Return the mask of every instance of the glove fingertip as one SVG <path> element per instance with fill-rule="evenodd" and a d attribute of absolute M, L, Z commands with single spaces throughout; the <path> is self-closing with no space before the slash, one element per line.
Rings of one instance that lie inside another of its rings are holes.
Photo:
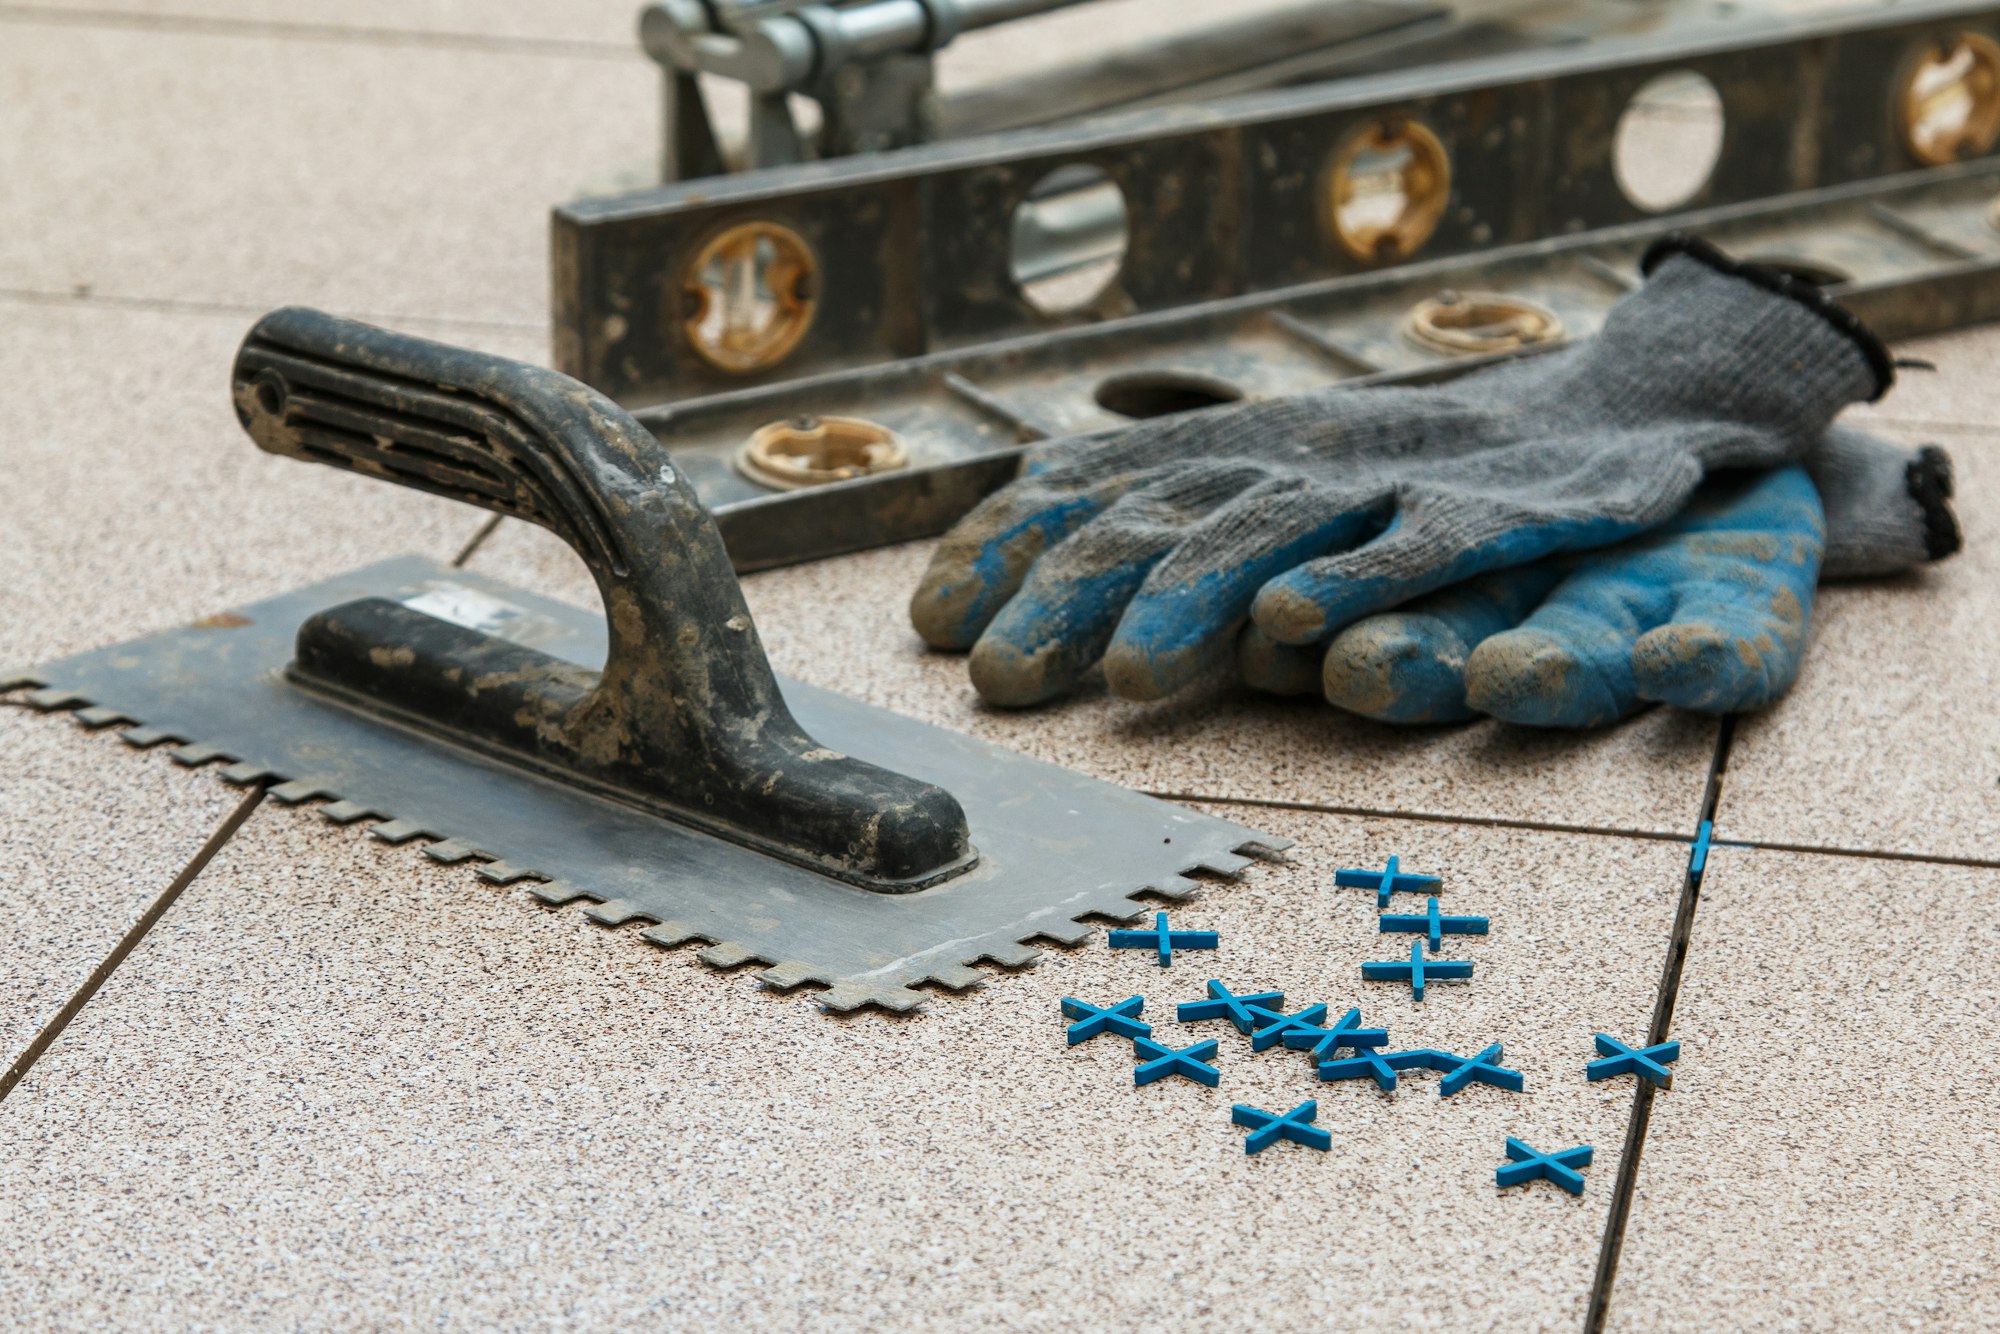
<path fill-rule="evenodd" d="M 983 500 L 946 535 L 934 553 L 909 603 L 912 626 L 929 646 L 959 652 L 973 647 L 1022 586 L 1039 559 L 1097 511 L 1100 502 L 1086 497 L 1053 498 L 1016 484 Z"/>
<path fill-rule="evenodd" d="M 1465 699 L 1466 647 L 1462 639 L 1434 617 L 1389 614 L 1367 618 L 1337 635 L 1327 650 L 1322 670 L 1322 691 L 1329 704 L 1380 721 L 1400 723 L 1462 722 L 1474 716 Z"/>
<path fill-rule="evenodd" d="M 973 647 L 968 665 L 974 687 L 986 702 L 1003 707 L 1023 707 L 1045 702 L 1071 688 L 1103 655 L 1144 568 L 1116 568 L 1088 577 L 1069 578 L 1038 568 L 992 621 Z"/>
<path fill-rule="evenodd" d="M 1799 664 L 1797 651 L 1772 633 L 1738 634 L 1706 621 L 1683 621 L 1661 626 L 1640 637 L 1633 647 L 1632 665 L 1635 682 L 1642 698 L 1690 710 L 1709 713 L 1738 713 L 1763 708 L 1784 694 L 1795 679 Z"/>
<path fill-rule="evenodd" d="M 1003 708 L 1024 708 L 1043 703 L 1064 693 L 1074 681 L 1076 673 L 1068 671 L 1059 645 L 1045 645 L 1032 651 L 987 634 L 974 645 L 967 664 L 972 685 L 985 703 Z"/>
<path fill-rule="evenodd" d="M 1198 678 L 1218 657 L 1212 646 L 1194 646 L 1158 652 L 1115 639 L 1102 661 L 1107 686 L 1113 695 L 1133 701 L 1150 702 L 1169 696 Z"/>
<path fill-rule="evenodd" d="M 982 541 L 969 541 L 959 534 L 950 535 L 934 554 L 909 603 L 912 626 L 930 647 L 950 651 L 969 650 L 1010 601 L 1045 548 L 1035 534 L 1016 534 L 1005 540 L 998 536 Z"/>
<path fill-rule="evenodd" d="M 1280 643 L 1264 633 L 1255 624 L 1245 625 L 1237 640 L 1236 657 L 1238 671 L 1245 684 L 1264 693 L 1290 697 L 1313 694 L 1320 690 L 1321 670 L 1319 655 L 1313 648 Z"/>
<path fill-rule="evenodd" d="M 1394 538 L 1384 537 L 1351 551 L 1321 558 L 1267 581 L 1258 592 L 1250 613 L 1259 628 L 1278 642 L 1297 644 L 1320 642 L 1364 616 L 1389 608 L 1441 586 L 1447 573 L 1411 555 L 1411 548 L 1422 544 L 1414 526 L 1403 525 Z M 1454 572 L 1460 577 L 1481 572 L 1476 566 Z"/>
<path fill-rule="evenodd" d="M 937 571 L 934 567 L 923 579 L 910 598 L 909 613 L 912 626 L 930 648 L 947 651 L 963 651 L 971 648 L 983 628 L 968 613 L 968 604 L 973 600 L 963 591 L 963 580 L 950 571 Z"/>
<path fill-rule="evenodd" d="M 1611 723 L 1634 711 L 1640 702 L 1623 667 L 1603 661 L 1560 637 L 1534 628 L 1522 628 L 1491 637 L 1474 649 L 1466 664 L 1466 701 L 1473 710 L 1510 722 L 1528 726 L 1560 728 L 1588 728 Z"/>
<path fill-rule="evenodd" d="M 1277 643 L 1295 645 L 1314 643 L 1325 637 L 1328 621 L 1325 607 L 1310 592 L 1300 589 L 1297 574 L 1288 574 L 1266 584 L 1257 594 L 1252 607 L 1252 617 L 1261 632 Z"/>

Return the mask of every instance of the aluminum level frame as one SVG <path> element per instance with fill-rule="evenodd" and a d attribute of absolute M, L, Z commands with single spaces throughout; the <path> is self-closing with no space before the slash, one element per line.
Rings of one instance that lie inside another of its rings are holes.
<path fill-rule="evenodd" d="M 1927 167 L 1898 118 L 1916 68 L 1963 37 L 2000 42 L 2000 6 L 1937 1 L 1798 22 L 1747 39 L 1742 33 L 1607 43 L 1571 55 L 1537 52 L 1191 106 L 688 183 L 557 208 L 553 223 L 553 344 L 558 367 L 634 407 L 836 369 L 875 365 L 1072 327 L 1490 252 L 1654 219 L 1618 185 L 1612 147 L 1622 111 L 1658 75 L 1687 70 L 1707 79 L 1721 99 L 1724 141 L 1712 172 L 1683 208 L 1698 212 L 1898 176 Z M 1039 312 L 1009 272 L 1014 209 L 1057 167 L 1101 170 L 1123 195 L 1129 235 L 1115 279 L 1082 310 L 1058 316 Z M 699 352 L 690 328 L 690 290 L 705 249 L 743 223 L 781 228 L 798 239 L 812 315 L 778 353 L 730 369 Z M 1359 134 L 1412 123 L 1427 128 L 1449 165 L 1449 192 L 1430 231 L 1400 252 L 1356 257 L 1330 220 L 1328 173 Z"/>

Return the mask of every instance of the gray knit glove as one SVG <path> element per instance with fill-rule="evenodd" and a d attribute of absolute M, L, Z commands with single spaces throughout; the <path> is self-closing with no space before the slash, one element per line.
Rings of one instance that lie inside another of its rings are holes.
<path fill-rule="evenodd" d="M 912 622 L 933 647 L 971 650 L 972 681 L 990 703 L 1025 706 L 1060 694 L 1101 657 L 1112 691 L 1130 698 L 1160 698 L 1178 688 L 1227 651 L 1247 617 L 1279 644 L 1319 644 L 1360 616 L 1486 571 L 1616 542 L 1674 517 L 1710 470 L 1797 462 L 1846 404 L 1877 397 L 1893 383 L 1893 366 L 1879 340 L 1809 283 L 1731 260 L 1702 241 L 1680 236 L 1654 245 L 1643 265 L 1650 281 L 1614 308 L 1597 337 L 1428 388 L 1342 388 L 1195 414 L 1056 443 L 1030 453 L 1021 478 L 982 502 L 943 540 L 911 604 Z"/>
<path fill-rule="evenodd" d="M 1250 626 L 1239 639 L 1238 666 L 1246 684 L 1279 694 L 1321 694 L 1336 707 L 1392 723 L 1456 722 L 1484 714 L 1527 725 L 1576 728 L 1606 725 L 1656 701 L 1717 714 L 1763 708 L 1791 688 L 1806 649 L 1816 581 L 1827 577 L 1890 574 L 1948 557 L 1960 547 L 1949 458 L 1933 444 L 1912 450 L 1836 425 L 1799 466 L 1711 477 L 1677 518 L 1625 543 L 1488 573 L 1354 622 L 1324 647 L 1278 645 Z"/>
<path fill-rule="evenodd" d="M 1954 476 L 1950 456 L 1933 443 L 1910 450 L 1849 427 L 1835 426 L 1803 460 L 1824 505 L 1827 533 L 1822 580 L 1898 574 L 1960 551 L 1963 535 L 1952 507 Z"/>

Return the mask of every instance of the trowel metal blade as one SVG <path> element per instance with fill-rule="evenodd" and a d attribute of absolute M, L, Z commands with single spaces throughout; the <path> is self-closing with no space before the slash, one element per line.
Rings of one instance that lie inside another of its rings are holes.
<path fill-rule="evenodd" d="M 124 734 L 137 745 L 182 742 L 174 757 L 188 764 L 223 762 L 230 781 L 273 783 L 272 796 L 289 804 L 323 798 L 326 817 L 342 824 L 374 817 L 373 834 L 393 843 L 422 839 L 438 861 L 481 860 L 480 875 L 501 884 L 524 879 L 547 902 L 587 901 L 600 922 L 652 921 L 644 936 L 662 945 L 709 941 L 701 958 L 720 967 L 761 960 L 773 986 L 822 985 L 829 1009 L 917 1007 L 927 981 L 958 989 L 985 980 L 979 960 L 1015 967 L 1035 957 L 1034 937 L 1072 943 L 1089 933 L 1076 919 L 1091 913 L 1128 921 L 1145 911 L 1131 896 L 1145 890 L 1176 900 L 1196 888 L 1185 874 L 1200 869 L 1231 876 L 1290 842 L 807 685 L 784 680 L 783 692 L 803 727 L 828 746 L 944 786 L 964 805 L 982 861 L 973 872 L 913 895 L 875 894 L 332 703 L 284 680 L 298 625 L 314 612 L 360 597 L 392 597 L 429 613 L 596 669 L 605 657 L 605 629 L 598 615 L 426 559 L 405 556 L 177 629 L 0 677 L 0 686 L 41 685 L 28 701 L 45 708 L 75 708 L 87 724 L 136 723 Z"/>

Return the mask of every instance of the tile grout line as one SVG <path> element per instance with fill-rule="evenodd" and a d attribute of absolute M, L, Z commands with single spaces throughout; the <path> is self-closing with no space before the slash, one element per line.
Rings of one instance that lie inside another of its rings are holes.
<path fill-rule="evenodd" d="M 450 564 L 453 568 L 462 569 L 477 552 L 498 527 L 506 516 L 499 513 L 494 513 L 484 521 L 476 532 L 452 560 Z"/>
<path fill-rule="evenodd" d="M 1902 852 L 1879 849 L 1860 849 L 1721 837 L 1713 839 L 1713 846 L 1833 857 L 1955 866 L 1979 869 L 2000 869 L 2000 859 L 1956 855 Z"/>
<path fill-rule="evenodd" d="M 1706 867 L 1700 830 L 1704 824 L 1712 829 L 1734 739 L 1735 717 L 1722 719 L 1698 817 L 1696 841 L 1684 879 L 1646 1041 L 1648 1047 L 1668 1040 Z M 1585 1334 L 1602 1334 L 1607 1319 L 1626 1229 L 1636 1193 L 1637 1180 L 1656 1087 L 1644 1077 L 1636 1079 L 1632 1106 L 1584 1324 Z"/>
<path fill-rule="evenodd" d="M 1403 811 L 1390 809 L 1333 805 L 1278 798 L 1262 798 L 1132 789 L 1156 799 L 1180 802 L 1243 806 L 1356 817 L 1558 833 L 1583 834 L 1679 843 L 1688 841 L 1684 834 L 1643 829 L 1571 824 L 1518 818 Z"/>
<path fill-rule="evenodd" d="M 644 59 L 636 39 L 629 44 L 571 38 L 543 37 L 266 20 L 216 16 L 154 14 L 106 8 L 58 8 L 41 5 L 0 3 L 0 21 L 54 26 L 119 29 L 210 36 L 256 37 L 291 40 L 457 49 L 503 54 L 533 54 L 608 60 Z"/>
<path fill-rule="evenodd" d="M 1158 799 L 1189 803 L 1258 807 L 1331 815 L 1626 838 L 1687 844 L 1688 836 L 1682 833 L 1622 827 L 1569 824 L 1520 818 L 1464 815 L 1331 805 L 1306 801 L 1133 789 Z M 1864 860 L 1877 860 L 2000 870 L 2000 858 L 1984 858 L 1945 853 L 1930 853 L 1794 843 L 1735 837 L 1719 832 L 1712 838 L 1712 846 Z"/>
<path fill-rule="evenodd" d="M 228 843 L 263 799 L 266 790 L 261 783 L 251 789 L 165 889 L 102 960 L 60 1010 L 36 1035 L 9 1068 L 0 1074 L 0 1101 L 4 1101 L 123 961 L 135 949 L 222 847 Z"/>

